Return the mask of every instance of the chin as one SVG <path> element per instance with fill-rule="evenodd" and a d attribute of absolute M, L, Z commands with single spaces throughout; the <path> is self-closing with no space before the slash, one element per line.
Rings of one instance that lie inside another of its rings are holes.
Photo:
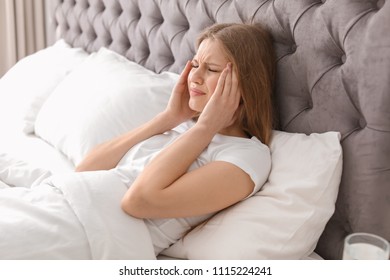
<path fill-rule="evenodd" d="M 198 112 L 198 115 L 203 111 L 204 107 L 203 102 L 202 104 L 199 102 L 192 102 L 190 99 L 189 105 L 190 109 L 194 111 Z"/>

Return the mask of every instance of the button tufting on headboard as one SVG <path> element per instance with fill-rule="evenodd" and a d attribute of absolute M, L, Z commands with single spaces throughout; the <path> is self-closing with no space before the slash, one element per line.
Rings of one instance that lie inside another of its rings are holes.
<path fill-rule="evenodd" d="M 385 0 L 378 0 L 377 5 L 378 9 L 382 8 L 384 5 Z"/>
<path fill-rule="evenodd" d="M 387 190 L 390 177 L 390 135 L 389 85 L 390 69 L 390 38 L 389 34 L 390 18 L 390 1 L 362 0 L 327 1 L 323 0 L 185 0 L 93 0 L 56 0 L 53 23 L 57 35 L 76 47 L 82 47 L 91 53 L 104 45 L 156 72 L 167 71 L 180 72 L 188 59 L 192 58 L 195 51 L 194 42 L 198 33 L 204 28 L 216 22 L 260 22 L 268 28 L 273 36 L 278 61 L 275 97 L 279 111 L 280 129 L 292 132 L 314 133 L 333 130 L 341 132 L 344 152 L 343 175 L 335 215 L 328 224 L 318 244 L 317 250 L 324 258 L 339 258 L 343 239 L 347 233 L 355 231 L 372 231 L 390 239 L 389 219 L 385 220 L 383 213 L 390 213 L 390 195 Z"/>
<path fill-rule="evenodd" d="M 359 121 L 359 123 L 360 129 L 364 129 L 367 125 L 367 123 L 365 119 L 361 118 Z"/>
<path fill-rule="evenodd" d="M 296 52 L 297 49 L 297 45 L 296 44 L 292 44 L 290 48 L 291 50 L 291 54 Z"/>
<path fill-rule="evenodd" d="M 344 54 L 340 57 L 342 58 L 340 58 L 342 63 L 345 63 L 347 58 L 345 54 Z"/>

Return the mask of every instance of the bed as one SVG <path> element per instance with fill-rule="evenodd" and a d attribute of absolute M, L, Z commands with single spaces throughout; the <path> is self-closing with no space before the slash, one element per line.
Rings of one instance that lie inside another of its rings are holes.
<path fill-rule="evenodd" d="M 202 29 L 216 22 L 257 22 L 263 24 L 272 34 L 277 57 L 277 78 L 275 90 L 275 103 L 277 122 L 271 144 L 272 168 L 268 181 L 255 196 L 219 213 L 204 228 L 192 230 L 184 239 L 173 240 L 173 244 L 160 252 L 158 258 L 189 259 L 305 259 L 309 258 L 340 259 L 345 236 L 353 232 L 371 232 L 390 240 L 390 109 L 390 1 L 243 0 L 147 0 L 143 1 L 99 0 L 48 0 L 50 46 L 18 63 L 0 81 L 0 122 L 2 133 L 0 144 L 0 189 L 31 186 L 57 173 L 57 184 L 66 184 L 76 165 L 90 148 L 149 119 L 164 108 L 181 69 L 194 53 L 196 36 Z M 108 249 L 99 243 L 89 258 L 128 258 L 120 242 L 106 234 L 104 238 L 114 244 Z M 148 254 L 139 253 L 138 258 L 150 258 Z M 90 222 L 87 218 L 81 222 L 87 227 Z M 145 246 L 145 251 L 150 250 L 150 245 L 139 242 Z M 148 234 L 141 230 L 137 234 Z M 77 200 L 77 194 L 70 194 Z"/>

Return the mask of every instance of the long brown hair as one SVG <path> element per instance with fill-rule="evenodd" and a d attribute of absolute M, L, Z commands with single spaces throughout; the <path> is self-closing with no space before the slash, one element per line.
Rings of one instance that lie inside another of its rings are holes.
<path fill-rule="evenodd" d="M 202 32 L 198 38 L 197 43 L 197 47 L 206 39 L 220 40 L 228 58 L 232 62 L 238 76 L 240 86 L 242 95 L 242 109 L 238 118 L 241 126 L 246 133 L 252 136 L 255 136 L 265 144 L 269 146 L 274 121 L 272 95 L 276 64 L 275 55 L 271 35 L 261 26 L 257 24 L 244 24 L 233 23 L 229 24 L 216 24 L 209 27 Z M 195 227 L 200 230 L 216 213 Z M 184 239 L 193 228 L 185 232 Z"/>
<path fill-rule="evenodd" d="M 218 40 L 222 45 L 229 60 L 233 63 L 233 67 L 238 75 L 239 84 L 242 92 L 241 111 L 238 120 L 243 130 L 250 136 L 255 136 L 265 144 L 268 145 L 270 141 L 273 125 L 273 114 L 272 95 L 275 70 L 275 56 L 271 36 L 263 27 L 257 24 L 245 24 L 232 23 L 228 24 L 216 24 L 204 30 L 197 39 L 197 48 L 204 39 Z"/>

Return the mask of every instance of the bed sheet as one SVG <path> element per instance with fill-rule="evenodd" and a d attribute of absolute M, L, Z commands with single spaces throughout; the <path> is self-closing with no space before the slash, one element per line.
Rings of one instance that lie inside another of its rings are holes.
<path fill-rule="evenodd" d="M 3 133 L 0 139 L 0 159 L 5 157 L 17 161 L 24 162 L 30 166 L 43 169 L 55 173 L 74 170 L 73 164 L 61 153 L 49 144 L 33 134 L 27 135 L 17 130 L 7 129 L 7 133 Z M 2 163 L 0 161 L 0 168 Z"/>
<path fill-rule="evenodd" d="M 1 181 L 0 182 L 0 189 L 10 187 L 8 185 Z"/>

